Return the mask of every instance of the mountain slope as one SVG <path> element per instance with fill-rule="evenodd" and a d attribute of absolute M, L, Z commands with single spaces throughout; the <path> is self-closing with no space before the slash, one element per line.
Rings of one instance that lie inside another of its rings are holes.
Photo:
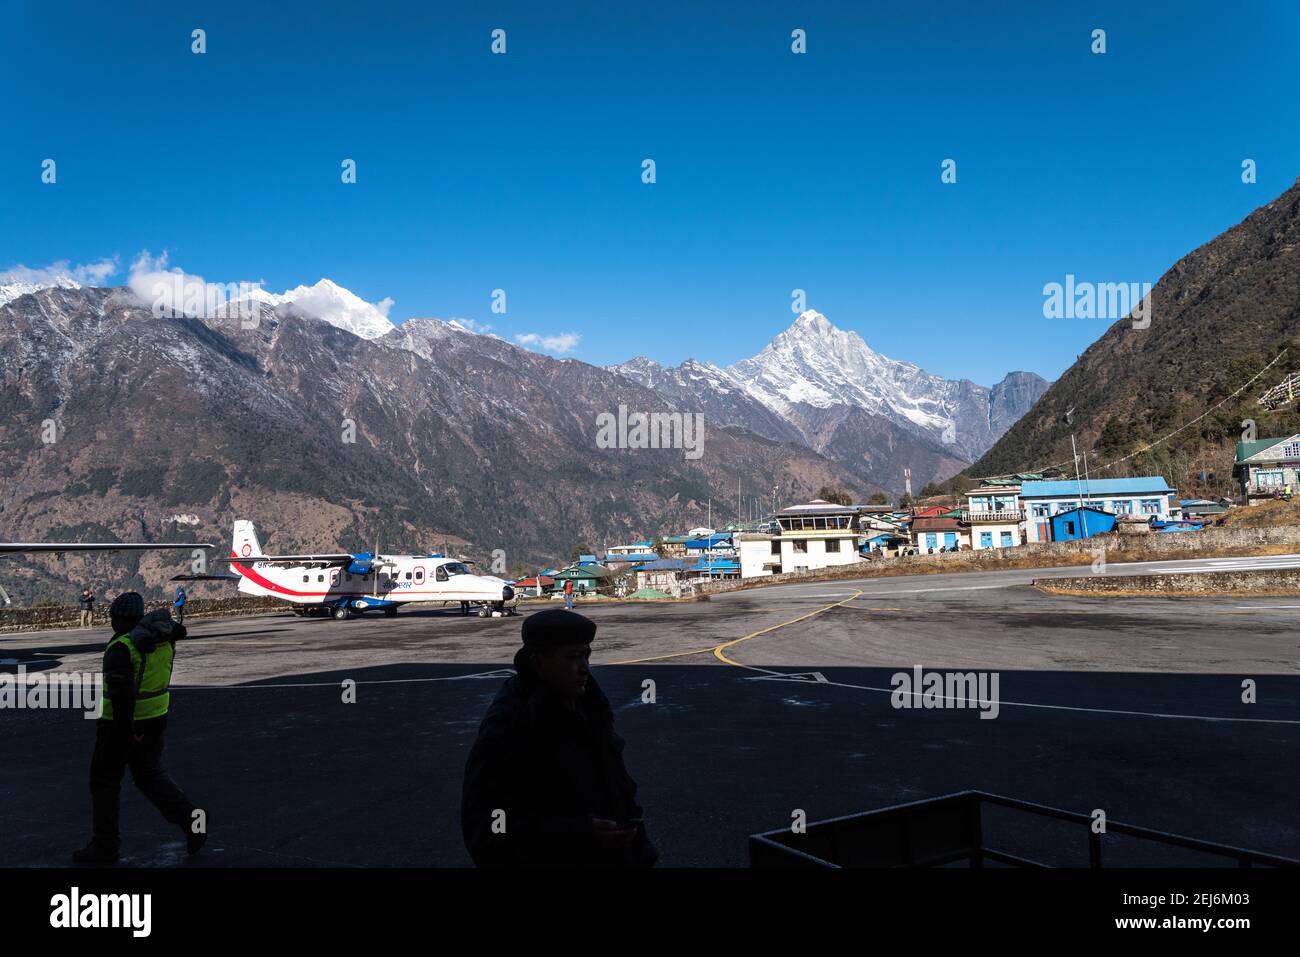
<path fill-rule="evenodd" d="M 10 539 L 101 538 L 211 541 L 225 547 L 234 517 L 254 519 L 277 550 L 383 547 L 393 551 L 448 546 L 486 563 L 493 549 L 504 549 L 508 569 L 565 558 L 577 541 L 598 545 L 703 524 L 711 497 L 715 522 L 733 518 L 737 476 L 744 493 L 798 500 L 828 484 L 875 491 L 812 450 L 706 424 L 702 458 L 687 460 L 682 449 L 605 449 L 596 444 L 596 416 L 623 406 L 644 411 L 672 409 L 665 398 L 613 373 L 573 360 L 558 360 L 436 320 L 412 320 L 380 339 L 367 340 L 265 302 L 255 328 L 236 319 L 156 318 L 124 289 L 45 289 L 0 308 L 0 468 L 0 534 Z M 155 591 L 188 560 L 148 555 L 7 559 L 0 573 L 15 602 L 72 590 L 84 580 L 114 590 L 130 585 Z M 58 423 L 57 442 L 41 441 L 47 419 Z"/>
<path fill-rule="evenodd" d="M 1294 186 L 1221 235 L 1178 260 L 1151 290 L 1151 327 L 1135 330 L 1128 318 L 1112 325 L 1009 431 L 970 468 L 970 475 L 981 476 L 1070 462 L 1070 433 L 1074 430 L 1080 450 L 1090 452 L 1090 469 L 1130 454 L 1193 420 L 1240 388 L 1289 346 L 1289 354 L 1235 398 L 1151 451 L 1140 454 L 1104 474 L 1118 475 L 1160 471 L 1186 493 L 1222 494 L 1232 490 L 1230 476 L 1234 444 L 1240 437 L 1245 419 L 1254 420 L 1259 437 L 1293 433 L 1300 425 L 1294 409 L 1268 413 L 1255 399 L 1300 364 L 1300 181 Z"/>
<path fill-rule="evenodd" d="M 990 390 L 967 380 L 947 380 L 873 351 L 857 333 L 839 330 L 818 312 L 806 311 L 757 355 L 725 368 L 691 359 L 669 369 L 642 356 L 610 369 L 715 418 L 768 437 L 801 442 L 850 468 L 865 480 L 901 491 L 904 467 L 912 468 L 915 487 L 951 476 L 984 451 L 1035 402 L 1049 384 L 1030 372 L 1013 372 Z"/>

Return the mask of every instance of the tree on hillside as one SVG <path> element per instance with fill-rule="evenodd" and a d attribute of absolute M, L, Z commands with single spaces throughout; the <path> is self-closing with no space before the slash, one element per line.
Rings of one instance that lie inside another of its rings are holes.
<path fill-rule="evenodd" d="M 827 486 L 822 486 L 815 497 L 821 499 L 830 503 L 843 506 L 847 506 L 852 504 L 852 498 L 848 492 L 844 490 Z"/>
<path fill-rule="evenodd" d="M 872 495 L 868 500 L 867 504 L 872 505 L 888 505 L 888 498 L 885 493 L 879 492 Z"/>

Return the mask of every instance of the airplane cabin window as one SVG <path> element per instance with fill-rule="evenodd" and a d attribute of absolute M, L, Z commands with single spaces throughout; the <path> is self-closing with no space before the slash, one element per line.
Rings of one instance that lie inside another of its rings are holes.
<path fill-rule="evenodd" d="M 406 572 L 405 575 L 405 579 L 407 580 L 411 580 L 412 578 L 412 573 L 410 572 Z"/>
<path fill-rule="evenodd" d="M 304 574 L 303 578 L 303 582 L 305 583 L 309 581 L 309 576 Z"/>

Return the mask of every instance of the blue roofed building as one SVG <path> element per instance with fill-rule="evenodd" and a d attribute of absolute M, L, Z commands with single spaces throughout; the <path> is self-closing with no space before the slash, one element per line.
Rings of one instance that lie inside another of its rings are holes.
<path fill-rule="evenodd" d="M 1149 520 L 1153 517 L 1164 522 L 1173 517 L 1176 506 L 1176 490 L 1170 487 L 1162 476 L 1144 476 L 1116 479 L 1077 479 L 1023 482 L 1019 495 L 1020 502 L 1025 514 L 1026 541 L 1031 542 L 1053 541 L 1053 517 L 1083 507 L 1108 513 L 1117 519 L 1128 516 Z"/>

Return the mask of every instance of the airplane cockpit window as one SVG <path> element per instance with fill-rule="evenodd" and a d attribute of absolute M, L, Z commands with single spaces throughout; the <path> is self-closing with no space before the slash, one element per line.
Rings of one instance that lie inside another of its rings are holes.
<path fill-rule="evenodd" d="M 447 565 L 436 567 L 435 576 L 436 580 L 443 582 L 448 581 L 449 577 L 447 571 Z"/>
<path fill-rule="evenodd" d="M 447 575 L 463 575 L 470 574 L 470 570 L 465 564 L 457 562 L 449 562 L 439 567 L 440 573 L 445 571 Z"/>

